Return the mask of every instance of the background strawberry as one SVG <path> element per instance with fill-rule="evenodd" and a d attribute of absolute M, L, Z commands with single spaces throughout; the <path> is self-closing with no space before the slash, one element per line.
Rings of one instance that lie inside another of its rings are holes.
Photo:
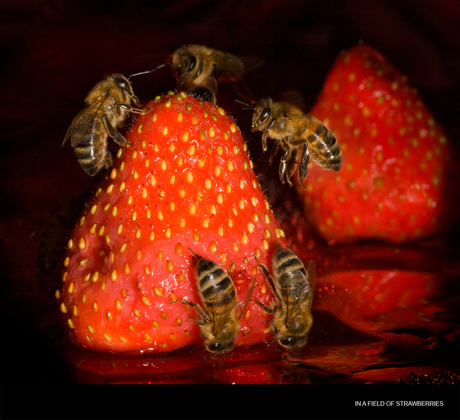
<path fill-rule="evenodd" d="M 315 165 L 311 166 L 307 180 L 307 191 L 297 188 L 303 199 L 308 218 L 327 241 L 349 241 L 361 238 L 382 238 L 395 242 L 399 242 L 433 234 L 446 230 L 457 217 L 459 190 L 458 185 L 459 167 L 452 148 L 443 131 L 426 108 L 417 93 L 400 73 L 388 63 L 382 55 L 368 46 L 357 46 L 341 54 L 329 74 L 316 105 L 312 111 L 334 134 L 340 143 L 343 154 L 343 166 L 339 173 L 325 171 Z"/>
<path fill-rule="evenodd" d="M 382 337 L 389 341 L 401 341 L 414 338 L 404 336 L 398 337 L 390 332 L 405 329 L 407 331 L 424 331 L 425 337 L 436 334 L 453 326 L 455 321 L 453 308 L 458 302 L 449 301 L 444 295 L 453 277 L 427 271 L 422 272 L 405 270 L 389 269 L 363 269 L 336 272 L 317 278 L 317 294 L 313 309 L 327 311 L 333 313 L 339 320 L 357 330 L 366 333 Z"/>
<path fill-rule="evenodd" d="M 252 297 L 269 305 L 273 297 L 252 256 L 256 253 L 263 264 L 269 264 L 276 242 L 286 247 L 286 241 L 254 174 L 245 143 L 233 119 L 213 104 L 199 101 L 182 93 L 171 94 L 148 103 L 150 111 L 137 119 L 126 139 L 134 145 L 119 149 L 112 169 L 87 204 L 70 238 L 64 266 L 62 292 L 57 292 L 66 324 L 73 340 L 87 348 L 120 352 L 164 352 L 201 342 L 198 328 L 190 317 L 198 314 L 190 307 L 173 301 L 178 300 L 200 301 L 196 291 L 194 269 L 190 263 L 191 249 L 196 253 L 219 264 L 225 269 L 235 262 L 233 277 L 239 300 L 244 300 L 252 277 L 258 280 Z M 236 341 L 237 345 L 250 344 L 269 338 L 268 315 L 251 301 L 241 320 L 241 330 Z"/>

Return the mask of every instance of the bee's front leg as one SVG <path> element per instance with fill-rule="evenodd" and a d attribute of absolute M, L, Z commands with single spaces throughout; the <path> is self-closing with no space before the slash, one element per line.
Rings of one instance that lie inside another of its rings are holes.
<path fill-rule="evenodd" d="M 109 134 L 118 145 L 123 146 L 127 145 L 131 145 L 133 143 L 129 143 L 123 135 L 117 131 L 117 129 L 112 126 L 108 119 L 107 115 L 105 113 L 102 118 L 104 126 Z"/>
<path fill-rule="evenodd" d="M 284 179 L 285 177 L 287 181 L 290 186 L 292 186 L 292 183 L 290 179 L 288 174 L 286 174 L 287 169 L 290 161 L 292 157 L 292 148 L 288 142 L 284 139 L 282 142 L 282 146 L 285 151 L 281 157 L 279 169 L 279 175 L 282 182 L 284 183 Z"/>
<path fill-rule="evenodd" d="M 267 150 L 267 143 L 268 135 L 268 131 L 265 131 L 262 135 L 262 146 L 263 152 L 266 152 Z"/>

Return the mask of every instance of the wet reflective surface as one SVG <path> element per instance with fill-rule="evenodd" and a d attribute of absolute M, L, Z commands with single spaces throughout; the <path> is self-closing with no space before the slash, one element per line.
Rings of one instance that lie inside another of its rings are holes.
<path fill-rule="evenodd" d="M 370 384 L 392 384 L 406 382 L 419 382 L 460 384 L 457 346 L 447 340 L 437 343 L 408 334 L 392 334 L 390 342 L 351 329 L 326 312 L 316 312 L 315 323 L 309 345 L 300 351 L 293 353 L 284 352 L 275 344 L 263 344 L 237 349 L 226 357 L 213 357 L 202 348 L 187 348 L 169 354 L 155 355 L 124 356 L 109 354 L 101 354 L 76 348 L 69 345 L 62 348 L 65 361 L 75 368 L 68 370 L 72 380 L 78 383 L 91 383 L 186 384 Z"/>

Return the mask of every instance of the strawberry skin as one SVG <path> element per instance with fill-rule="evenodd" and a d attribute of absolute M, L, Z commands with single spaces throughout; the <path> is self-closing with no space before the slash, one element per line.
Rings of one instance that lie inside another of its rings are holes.
<path fill-rule="evenodd" d="M 148 112 L 138 118 L 126 139 L 134 145 L 121 148 L 114 159 L 114 166 L 88 203 L 71 235 L 64 264 L 62 291 L 57 292 L 65 323 L 73 340 L 84 347 L 101 351 L 126 352 L 164 352 L 203 342 L 199 330 L 192 318 L 200 316 L 195 309 L 174 301 L 185 300 L 200 304 L 190 250 L 220 265 L 225 271 L 234 261 L 235 267 L 232 276 L 239 302 L 244 301 L 248 287 L 254 277 L 257 283 L 252 298 L 269 305 L 274 298 L 255 261 L 254 254 L 268 265 L 277 243 L 287 246 L 284 235 L 253 172 L 246 145 L 236 124 L 223 110 L 208 102 L 201 102 L 183 93 L 170 93 L 147 104 Z M 269 315 L 251 301 L 240 321 L 240 329 L 236 341 L 237 346 L 263 341 L 270 337 Z"/>
<path fill-rule="evenodd" d="M 297 188 L 303 199 L 307 216 L 327 241 L 352 241 L 362 238 L 381 238 L 397 243 L 445 231 L 457 217 L 458 187 L 459 171 L 452 147 L 444 133 L 408 82 L 381 54 L 367 46 L 357 46 L 340 55 L 327 78 L 322 91 L 312 113 L 323 122 L 333 132 L 340 144 L 343 154 L 343 166 L 339 173 L 325 171 L 315 165 L 311 166 L 307 180 L 307 191 Z"/>
<path fill-rule="evenodd" d="M 374 335 L 383 336 L 389 331 L 407 328 L 414 328 L 425 329 L 435 334 L 451 326 L 451 322 L 445 316 L 445 309 L 441 303 L 442 289 L 451 280 L 444 274 L 428 271 L 413 271 L 380 269 L 340 271 L 317 278 L 317 296 L 312 309 L 327 311 L 333 314 L 344 323 L 359 331 Z"/>

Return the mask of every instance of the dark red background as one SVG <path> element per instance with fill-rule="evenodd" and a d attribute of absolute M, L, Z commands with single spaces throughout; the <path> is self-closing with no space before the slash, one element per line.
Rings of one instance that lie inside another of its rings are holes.
<path fill-rule="evenodd" d="M 363 41 L 379 50 L 407 76 L 457 147 L 460 124 L 460 3 L 455 0 L 408 0 L 401 2 L 378 0 L 290 0 L 220 1 L 190 0 L 162 1 L 18 0 L 0 2 L 0 44 L 2 61 L 0 82 L 0 173 L 1 177 L 0 212 L 0 252 L 1 306 L 3 339 L 15 367 L 14 374 L 2 372 L 8 380 L 26 380 L 42 383 L 53 383 L 67 380 L 52 349 L 41 332 L 51 321 L 46 318 L 56 285 L 37 273 L 35 234 L 53 212 L 57 211 L 67 198 L 82 191 L 93 182 L 81 170 L 70 147 L 61 148 L 61 143 L 72 119 L 79 110 L 89 89 L 106 74 L 120 72 L 127 75 L 152 68 L 163 62 L 174 49 L 186 43 L 200 43 L 239 55 L 261 57 L 266 63 L 247 76 L 246 81 L 257 98 L 268 96 L 278 98 L 283 92 L 294 89 L 300 92 L 309 108 L 313 105 L 328 71 L 340 51 Z M 136 78 L 132 83 L 137 94 L 144 102 L 174 87 L 174 79 L 169 69 L 165 68 L 151 75 Z M 248 116 L 235 101 L 231 87 L 220 88 L 219 102 L 238 119 L 248 140 L 255 163 L 260 153 L 260 143 L 249 131 Z M 451 235 L 454 246 L 459 246 L 455 235 Z M 38 304 L 37 296 L 44 302 L 44 307 Z"/>

